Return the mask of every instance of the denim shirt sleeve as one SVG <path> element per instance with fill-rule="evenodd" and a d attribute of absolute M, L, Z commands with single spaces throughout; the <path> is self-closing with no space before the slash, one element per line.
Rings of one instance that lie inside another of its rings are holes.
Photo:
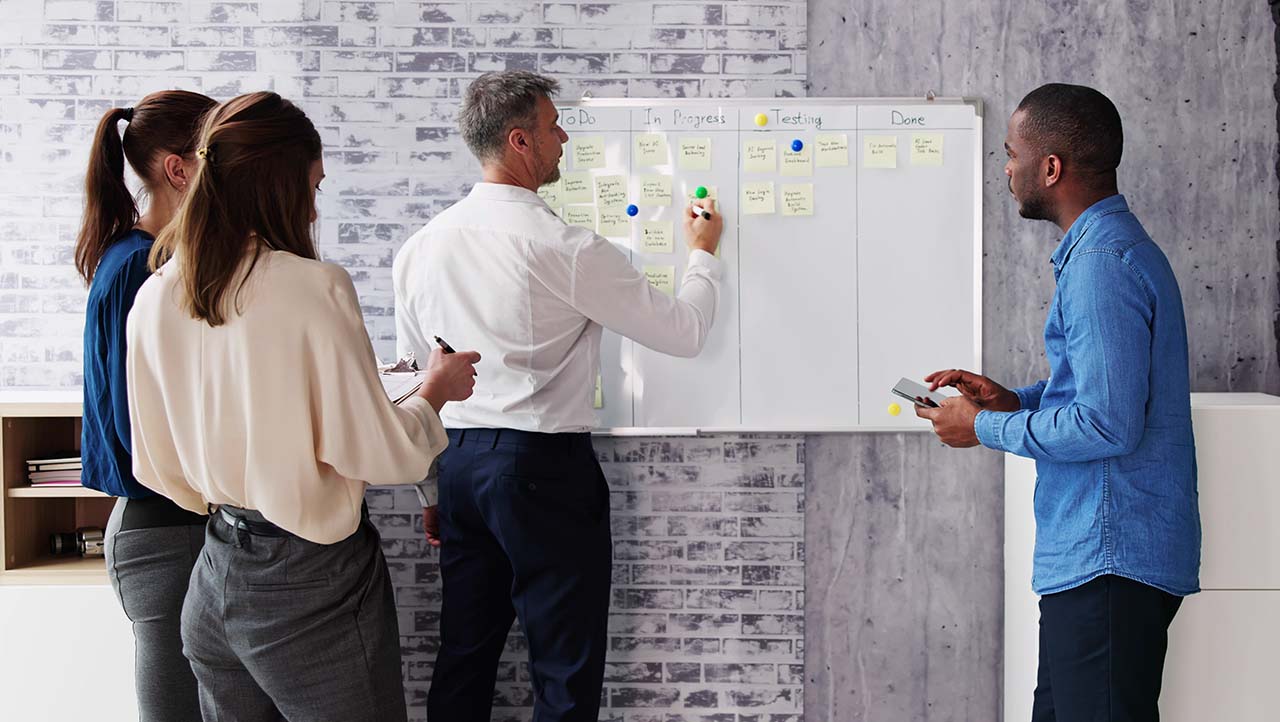
<path fill-rule="evenodd" d="M 1060 303 L 1068 363 L 1076 378 L 1076 395 L 1067 405 L 1012 412 L 979 412 L 974 429 L 983 445 L 1034 459 L 1062 462 L 1088 461 L 1131 453 L 1143 436 L 1148 391 L 1153 300 L 1139 273 L 1121 256 L 1107 249 L 1076 254 L 1064 269 L 1060 279 Z"/>
<path fill-rule="evenodd" d="M 1012 390 L 1018 396 L 1020 403 L 1021 410 L 1035 410 L 1039 408 L 1041 398 L 1047 384 L 1047 380 L 1042 380 L 1032 385 Z"/>
<path fill-rule="evenodd" d="M 148 266 L 148 249 L 141 249 L 132 253 L 111 282 L 108 294 L 111 311 L 104 315 L 102 332 L 106 347 L 106 374 L 109 386 L 114 419 L 115 432 L 122 447 L 132 454 L 126 372 L 127 347 L 126 342 L 127 318 L 137 294 L 142 285 L 151 275 Z"/>

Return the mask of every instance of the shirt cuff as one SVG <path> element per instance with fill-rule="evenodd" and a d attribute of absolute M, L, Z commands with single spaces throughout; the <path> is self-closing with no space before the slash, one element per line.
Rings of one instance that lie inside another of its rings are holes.
<path fill-rule="evenodd" d="M 1004 417 L 1008 416 L 1008 412 L 995 412 L 987 410 L 981 410 L 975 418 L 974 427 L 976 436 L 983 446 L 1000 451 L 1004 451 L 1002 435 L 1002 425 Z"/>
<path fill-rule="evenodd" d="M 1036 392 L 1042 392 L 1042 388 L 1037 385 L 1035 386 L 1014 389 L 1014 393 L 1018 396 L 1021 410 L 1033 410 L 1038 407 L 1039 395 L 1033 397 L 1032 394 Z"/>
<path fill-rule="evenodd" d="M 420 502 L 424 508 L 435 506 L 438 502 L 438 480 L 436 474 L 436 463 L 432 462 L 431 471 L 427 479 L 415 484 L 414 487 Z"/>
<path fill-rule="evenodd" d="M 690 252 L 688 269 L 703 268 L 707 270 L 713 279 L 720 280 L 725 262 L 715 256 L 700 249 L 695 249 Z"/>

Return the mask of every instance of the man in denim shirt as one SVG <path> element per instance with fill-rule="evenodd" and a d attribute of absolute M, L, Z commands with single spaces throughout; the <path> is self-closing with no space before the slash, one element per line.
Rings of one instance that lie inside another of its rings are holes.
<path fill-rule="evenodd" d="M 1032 722 L 1133 722 L 1159 719 L 1158 702 L 1169 626 L 1184 596 L 1198 591 L 1200 532 L 1194 443 L 1191 424 L 1187 337 L 1179 287 L 1168 261 L 1117 192 L 1116 175 L 1122 152 L 1122 122 L 1113 104 L 1101 93 L 1083 86 L 1052 84 L 1033 90 L 1020 104 L 1008 123 L 1006 176 L 1022 217 L 1052 221 L 1067 233 L 1051 257 L 1057 286 L 1045 327 L 1045 347 L 1051 370 L 1050 379 L 1014 391 L 966 370 L 939 371 L 926 378 L 934 388 L 951 385 L 962 393 L 936 409 L 918 408 L 944 443 L 955 447 L 984 446 L 1036 459 L 1034 589 L 1041 596 L 1040 659 Z"/>

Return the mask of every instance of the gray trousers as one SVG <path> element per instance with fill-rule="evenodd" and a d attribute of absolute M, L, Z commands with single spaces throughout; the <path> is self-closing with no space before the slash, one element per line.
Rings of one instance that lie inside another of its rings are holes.
<path fill-rule="evenodd" d="M 126 615 L 132 624 L 135 641 L 135 681 L 140 722 L 197 722 L 201 719 L 195 678 L 183 652 L 180 630 L 181 612 L 192 569 L 203 545 L 205 532 L 204 525 L 185 525 L 120 531 L 124 511 L 130 500 L 120 497 L 114 507 L 104 534 L 106 562 L 109 579 Z"/>
<path fill-rule="evenodd" d="M 401 722 L 408 717 L 401 671 L 398 624 L 390 579 L 378 533 L 366 518 L 349 538 L 330 545 L 314 544 L 293 535 L 276 536 L 258 535 L 231 526 L 216 513 L 208 526 L 204 551 L 194 571 L 182 615 L 182 634 L 187 654 L 199 684 L 200 703 L 205 722 L 254 722 L 285 719 L 297 722 Z M 257 512 L 238 512 L 253 520 L 263 520 Z"/>

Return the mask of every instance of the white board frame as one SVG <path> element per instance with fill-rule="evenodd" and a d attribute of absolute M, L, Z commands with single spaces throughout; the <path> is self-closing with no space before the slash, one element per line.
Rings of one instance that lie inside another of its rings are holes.
<path fill-rule="evenodd" d="M 577 100 L 556 100 L 556 107 L 609 108 L 635 109 L 648 107 L 733 108 L 751 107 L 766 110 L 784 110 L 786 106 L 875 106 L 904 105 L 971 106 L 974 113 L 973 176 L 973 324 L 974 356 L 970 370 L 982 374 L 983 320 L 982 303 L 983 207 L 982 203 L 984 108 L 981 98 L 928 96 L 838 97 L 808 98 L 593 98 L 588 94 Z M 596 435 L 625 437 L 648 436 L 683 437 L 729 433 L 807 434 L 844 433 L 914 433 L 931 431 L 929 426 L 885 426 L 854 424 L 837 426 L 821 425 L 782 425 L 765 427 L 745 424 L 728 426 L 646 427 L 637 426 L 596 428 L 592 433 Z M 576 129 L 569 129 L 571 141 Z M 912 413 L 910 409 L 903 409 L 903 415 Z"/>

